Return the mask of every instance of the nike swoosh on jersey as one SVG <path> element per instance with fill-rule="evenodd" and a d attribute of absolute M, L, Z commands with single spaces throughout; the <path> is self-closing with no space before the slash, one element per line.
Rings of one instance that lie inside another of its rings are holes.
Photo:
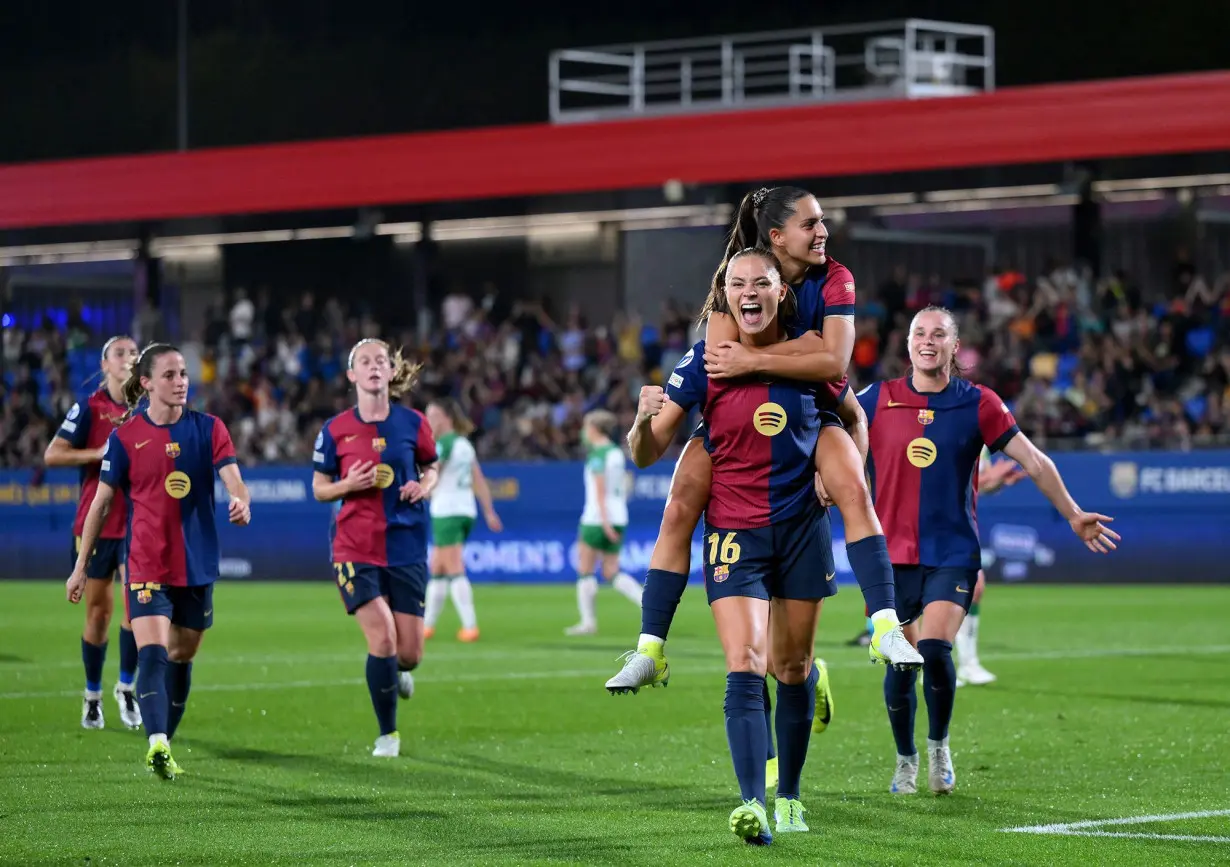
<path fill-rule="evenodd" d="M 149 444 L 152 440 L 147 439 L 147 440 L 140 442 L 135 444 L 135 448 L 139 450 Z"/>
<path fill-rule="evenodd" d="M 906 406 L 906 403 L 889 400 L 887 403 L 887 407 L 891 408 L 898 407 Z"/>
<path fill-rule="evenodd" d="M 342 442 L 346 443 L 350 442 L 357 438 L 357 435 L 348 435 L 343 438 Z"/>

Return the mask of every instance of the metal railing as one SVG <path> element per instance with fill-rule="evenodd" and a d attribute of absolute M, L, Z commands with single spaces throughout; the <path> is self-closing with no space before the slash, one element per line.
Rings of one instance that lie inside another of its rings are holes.
<path fill-rule="evenodd" d="M 550 117 L 556 123 L 822 102 L 963 95 L 994 90 L 994 33 L 991 27 L 916 19 L 884 23 L 803 29 L 554 51 L 550 57 Z"/>

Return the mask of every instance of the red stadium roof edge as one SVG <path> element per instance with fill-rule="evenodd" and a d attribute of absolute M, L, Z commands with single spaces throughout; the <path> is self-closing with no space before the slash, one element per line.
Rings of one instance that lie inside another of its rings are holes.
<path fill-rule="evenodd" d="M 766 177 L 816 177 L 1094 158 L 1230 150 L 1230 71 L 1007 89 L 979 96 L 796 107 L 568 125 L 531 125 L 292 143 L 0 166 L 0 229 L 246 213 L 275 212 L 652 187 L 671 179 L 700 183 L 751 181 Z"/>

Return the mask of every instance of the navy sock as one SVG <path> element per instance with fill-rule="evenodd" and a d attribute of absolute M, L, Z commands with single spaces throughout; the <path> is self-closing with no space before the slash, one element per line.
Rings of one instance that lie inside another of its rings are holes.
<path fill-rule="evenodd" d="M 166 647 L 159 645 L 147 645 L 139 650 L 139 677 L 137 689 L 137 698 L 147 735 L 167 734 L 169 699 L 167 689 L 168 652 Z"/>
<path fill-rule="evenodd" d="M 396 656 L 380 657 L 368 655 L 366 666 L 366 678 L 373 706 L 378 722 L 381 736 L 395 732 L 397 728 L 396 722 L 398 697 L 398 662 Z"/>
<path fill-rule="evenodd" d="M 915 690 L 917 670 L 912 669 L 901 671 L 889 666 L 886 671 L 884 682 L 884 694 L 888 715 L 898 754 L 904 756 L 916 755 L 916 747 L 914 741 L 914 724 L 917 705 L 917 695 Z"/>
<path fill-rule="evenodd" d="M 167 691 L 169 699 L 169 710 L 167 734 L 169 738 L 173 738 L 186 709 L 186 705 L 191 685 L 192 662 L 182 663 L 173 661 L 168 663 L 167 674 Z"/>
<path fill-rule="evenodd" d="M 688 575 L 657 569 L 651 569 L 647 572 L 641 601 L 642 621 L 641 633 L 666 639 L 676 611 L 686 587 L 688 580 Z"/>
<path fill-rule="evenodd" d="M 419 664 L 418 662 L 410 663 L 401 663 L 399 659 L 398 666 L 398 672 L 411 672 L 417 668 Z"/>
<path fill-rule="evenodd" d="M 778 682 L 776 730 L 781 757 L 779 763 L 779 779 L 777 797 L 799 798 L 801 774 L 805 763 L 815 711 L 815 688 L 820 673 L 814 662 L 804 683 L 791 685 Z"/>
<path fill-rule="evenodd" d="M 952 657 L 952 644 L 946 641 L 935 639 L 926 639 L 918 642 L 918 651 L 923 657 L 923 689 L 929 717 L 929 739 L 939 741 L 947 737 L 955 703 L 956 673 Z"/>
<path fill-rule="evenodd" d="M 101 692 L 103 672 L 107 647 L 107 641 L 100 645 L 94 645 L 82 638 L 81 646 L 87 690 L 93 692 Z"/>
<path fill-rule="evenodd" d="M 138 652 L 133 631 L 129 628 L 121 627 L 120 633 L 119 650 L 120 656 L 119 663 L 120 667 L 119 682 L 122 686 L 130 687 L 135 683 L 138 664 Z"/>
<path fill-rule="evenodd" d="M 885 536 L 879 535 L 867 537 L 857 542 L 847 544 L 847 553 L 850 564 L 863 594 L 869 614 L 888 608 L 895 609 L 895 588 L 893 570 L 889 557 Z"/>
<path fill-rule="evenodd" d="M 777 753 L 775 749 L 773 733 L 774 733 L 772 703 L 768 683 L 766 677 L 763 690 L 764 712 L 766 727 L 766 734 L 768 742 L 767 755 L 767 759 L 772 759 L 776 757 Z"/>
<path fill-rule="evenodd" d="M 767 751 L 764 711 L 764 677 L 750 672 L 732 672 L 727 674 L 727 684 L 724 706 L 727 738 L 742 800 L 755 800 L 763 804 L 765 796 L 765 758 Z"/>

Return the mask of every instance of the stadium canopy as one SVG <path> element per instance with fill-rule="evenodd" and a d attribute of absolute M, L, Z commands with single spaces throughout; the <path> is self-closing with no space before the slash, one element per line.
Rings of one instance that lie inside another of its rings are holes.
<path fill-rule="evenodd" d="M 260 215 L 656 188 L 672 180 L 701 185 L 756 181 L 770 174 L 776 178 L 833 178 L 878 174 L 1228 151 L 1230 143 L 1230 71 L 1004 89 L 974 96 L 796 107 L 576 124 L 515 126 L 0 166 L 0 229 L 11 230 L 123 223 L 136 224 L 242 214 Z"/>

